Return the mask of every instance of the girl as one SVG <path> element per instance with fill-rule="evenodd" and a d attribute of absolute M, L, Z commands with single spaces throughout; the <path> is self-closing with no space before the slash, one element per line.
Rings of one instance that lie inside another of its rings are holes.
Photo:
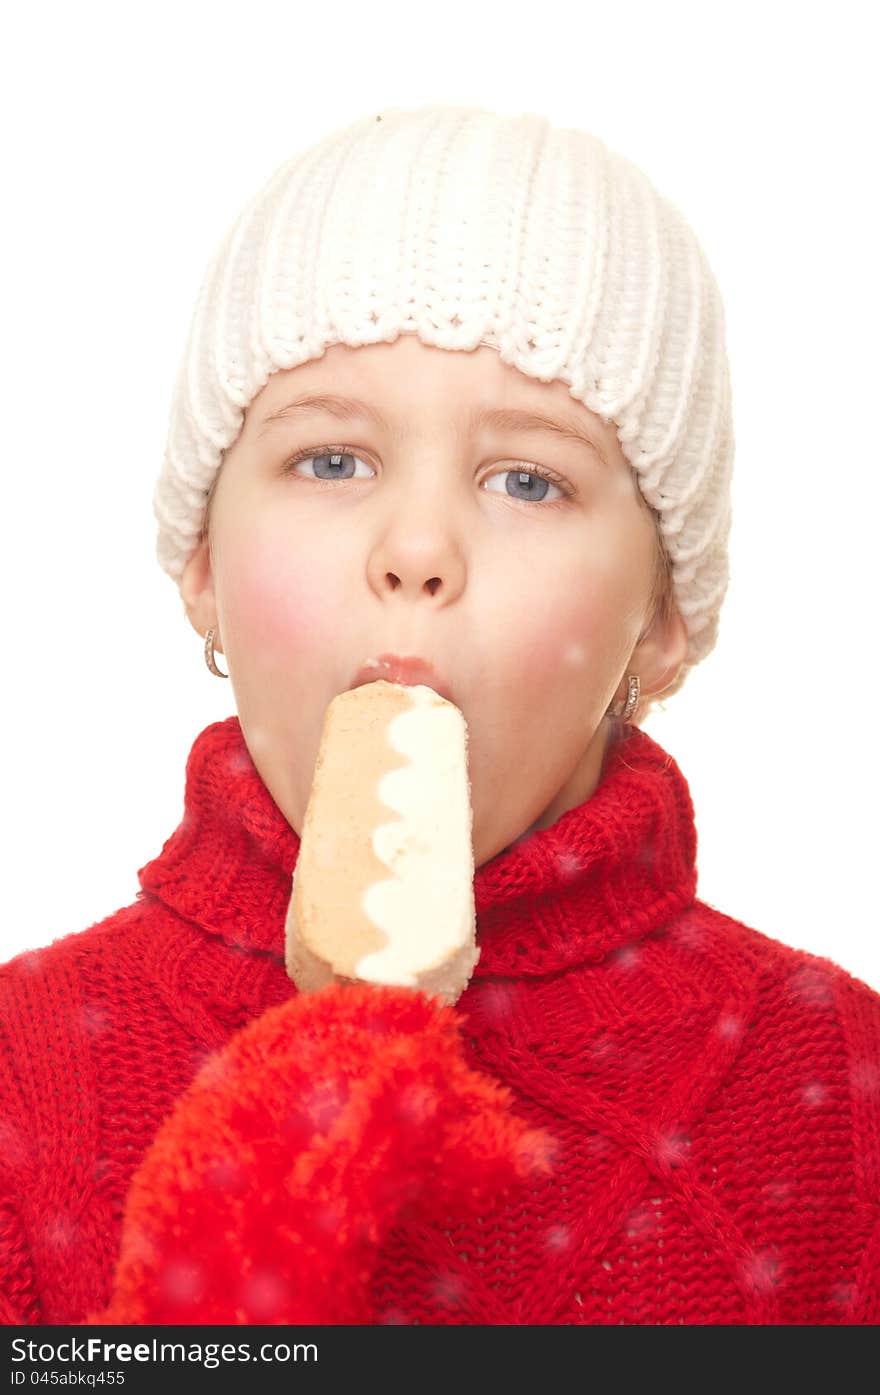
<path fill-rule="evenodd" d="M 166 456 L 155 494 L 159 561 L 177 586 L 212 673 L 231 679 L 238 714 L 198 735 L 187 763 L 183 821 L 143 869 L 137 902 L 83 932 L 12 960 L 0 975 L 0 1304 L 6 1323 L 874 1323 L 880 1318 L 880 997 L 830 962 L 784 946 L 697 900 L 694 811 L 683 773 L 640 726 L 654 699 L 672 696 L 714 645 L 727 582 L 733 433 L 722 307 L 714 277 L 688 223 L 636 168 L 585 133 L 475 108 L 429 107 L 370 115 L 287 162 L 245 208 L 216 251 L 201 289 L 174 397 Z M 385 675 L 444 686 L 468 720 L 479 964 L 455 1008 L 401 987 L 346 983 L 301 996 L 284 971 L 284 923 L 326 706 L 376 654 L 391 654 Z"/>

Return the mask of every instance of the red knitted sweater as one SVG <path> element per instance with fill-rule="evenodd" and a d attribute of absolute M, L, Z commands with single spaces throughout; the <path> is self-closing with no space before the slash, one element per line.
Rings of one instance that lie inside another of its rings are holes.
<path fill-rule="evenodd" d="M 283 926 L 299 842 L 261 781 L 233 716 L 198 735 L 187 763 L 184 819 L 155 859 L 140 870 L 137 901 L 84 931 L 15 958 L 0 970 L 0 1315 L 7 1324 L 118 1322 L 573 1324 L 832 1324 L 880 1322 L 880 996 L 829 961 L 787 947 L 696 900 L 696 837 L 689 789 L 675 762 L 644 732 L 629 726 L 610 748 L 593 797 L 476 870 L 479 960 L 472 982 L 453 1009 L 406 990 L 350 985 L 299 996 L 283 968 Z"/>

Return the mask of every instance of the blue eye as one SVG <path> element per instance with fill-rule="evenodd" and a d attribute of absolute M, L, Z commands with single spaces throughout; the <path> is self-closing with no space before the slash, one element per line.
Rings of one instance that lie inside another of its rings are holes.
<path fill-rule="evenodd" d="M 328 447 L 323 449 L 304 452 L 291 459 L 286 468 L 293 472 L 293 467 L 304 460 L 327 461 L 328 463 L 319 467 L 316 477 L 320 480 L 346 479 L 353 478 L 344 462 L 360 459 L 354 453 L 346 447 L 340 448 Z M 320 470 L 325 470 L 327 474 L 321 475 Z"/>
<path fill-rule="evenodd" d="M 489 479 L 508 477 L 506 492 L 509 496 L 524 501 L 542 501 L 546 496 L 549 486 L 554 485 L 555 481 L 546 477 L 536 470 L 525 471 L 518 468 L 512 468 L 499 471 Z M 513 491 L 520 488 L 526 492 L 521 496 Z M 514 486 L 509 482 L 512 478 L 514 482 Z M 499 491 L 489 490 L 493 493 Z M 562 486 L 557 485 L 561 490 Z"/>
<path fill-rule="evenodd" d="M 495 472 L 486 478 L 513 477 L 515 484 L 506 486 L 506 494 L 518 502 L 544 502 L 547 492 L 546 485 L 556 486 L 565 499 L 574 492 L 570 484 L 553 470 L 530 464 L 526 470 L 524 461 Z M 314 480 L 319 483 L 331 483 L 335 480 L 347 481 L 355 478 L 356 464 L 350 467 L 347 462 L 364 462 L 352 446 L 327 446 L 300 451 L 284 466 L 284 473 L 297 474 L 295 466 L 308 461 L 316 461 Z M 551 499 L 550 504 L 561 501 Z M 498 489 L 488 492 L 499 493 Z M 521 495 L 516 490 L 524 490 Z"/>

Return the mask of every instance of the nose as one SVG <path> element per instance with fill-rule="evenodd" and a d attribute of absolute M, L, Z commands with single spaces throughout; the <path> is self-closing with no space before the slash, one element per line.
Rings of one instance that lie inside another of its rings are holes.
<path fill-rule="evenodd" d="M 414 603 L 424 599 L 433 599 L 437 605 L 450 605 L 461 593 L 465 577 L 464 541 L 451 513 L 434 497 L 416 503 L 413 490 L 406 502 L 398 501 L 373 544 L 369 561 L 369 577 L 374 590 L 382 598 L 394 593 Z"/>

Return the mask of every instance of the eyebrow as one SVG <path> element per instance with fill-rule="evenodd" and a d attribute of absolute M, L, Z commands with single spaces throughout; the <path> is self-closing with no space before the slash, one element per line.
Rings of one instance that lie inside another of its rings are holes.
<path fill-rule="evenodd" d="M 471 429 L 481 426 L 535 433 L 552 434 L 559 438 L 581 445 L 595 452 L 604 465 L 607 461 L 600 445 L 588 435 L 576 421 L 565 417 L 553 418 L 537 411 L 512 408 L 482 406 L 474 409 L 468 422 Z M 335 394 L 303 394 L 263 417 L 257 435 L 261 436 L 276 422 L 311 412 L 323 412 L 344 420 L 369 420 L 387 431 L 389 426 L 379 411 L 367 402 Z"/>

